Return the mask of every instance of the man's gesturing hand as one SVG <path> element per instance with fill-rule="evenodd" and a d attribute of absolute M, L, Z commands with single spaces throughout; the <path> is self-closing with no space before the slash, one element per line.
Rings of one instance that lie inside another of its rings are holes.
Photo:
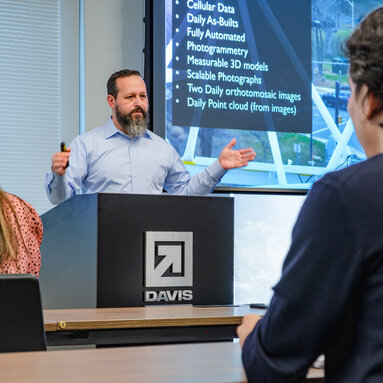
<path fill-rule="evenodd" d="M 248 161 L 253 161 L 256 155 L 256 154 L 252 148 L 250 148 L 235 150 L 232 149 L 236 143 L 236 139 L 232 139 L 228 145 L 224 147 L 219 157 L 219 161 L 221 165 L 224 169 L 231 169 L 241 167 L 248 165 Z"/>

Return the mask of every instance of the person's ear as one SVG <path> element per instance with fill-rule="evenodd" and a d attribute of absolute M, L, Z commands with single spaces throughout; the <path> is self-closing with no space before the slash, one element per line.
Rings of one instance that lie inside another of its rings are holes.
<path fill-rule="evenodd" d="M 109 105 L 111 108 L 112 109 L 116 108 L 115 107 L 115 99 L 112 95 L 108 95 L 107 97 L 107 101 Z"/>
<path fill-rule="evenodd" d="M 376 97 L 374 93 L 370 92 L 367 97 L 367 111 L 366 115 L 367 119 L 371 119 L 374 115 L 375 111 L 376 111 L 380 104 L 380 102 L 378 98 Z"/>

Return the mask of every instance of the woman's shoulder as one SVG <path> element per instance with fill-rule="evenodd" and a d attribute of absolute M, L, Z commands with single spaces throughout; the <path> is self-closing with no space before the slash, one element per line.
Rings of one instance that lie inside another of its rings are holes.
<path fill-rule="evenodd" d="M 36 212 L 34 208 L 29 203 L 17 196 L 9 193 L 5 193 L 6 197 L 16 211 L 19 209 L 23 209 L 24 210 L 25 208 L 33 213 L 35 213 Z"/>

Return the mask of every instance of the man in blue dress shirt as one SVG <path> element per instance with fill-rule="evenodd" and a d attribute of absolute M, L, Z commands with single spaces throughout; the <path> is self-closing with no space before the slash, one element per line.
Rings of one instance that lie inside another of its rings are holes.
<path fill-rule="evenodd" d="M 107 101 L 112 110 L 112 116 L 105 125 L 94 129 L 75 138 L 67 151 L 53 154 L 51 171 L 46 175 L 46 190 L 49 200 L 54 204 L 61 203 L 75 194 L 100 192 L 150 194 L 161 193 L 164 189 L 173 194 L 192 195 L 204 195 L 211 191 L 228 169 L 245 166 L 254 159 L 255 154 L 252 148 L 233 150 L 236 140 L 234 139 L 223 149 L 218 159 L 203 171 L 192 177 L 186 170 L 180 157 L 174 148 L 163 139 L 147 129 L 148 121 L 148 102 L 146 86 L 138 71 L 123 70 L 113 74 L 108 81 L 107 88 L 108 92 Z M 66 167 L 70 158 L 70 166 Z"/>

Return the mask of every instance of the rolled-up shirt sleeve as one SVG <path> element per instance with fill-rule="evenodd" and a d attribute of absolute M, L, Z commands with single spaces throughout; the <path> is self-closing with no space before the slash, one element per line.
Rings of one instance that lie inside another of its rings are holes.
<path fill-rule="evenodd" d="M 51 171 L 46 174 L 45 183 L 45 188 L 49 201 L 53 204 L 58 204 L 64 201 L 74 195 L 73 190 L 69 186 L 66 180 L 66 174 L 59 176 L 53 173 L 52 169 Z"/>
<path fill-rule="evenodd" d="M 211 192 L 227 171 L 220 165 L 219 160 L 215 160 L 212 164 L 196 175 L 192 176 L 187 172 L 183 163 L 179 155 L 178 155 L 173 148 L 173 157 L 174 155 L 173 165 L 165 180 L 164 187 L 170 194 L 189 195 L 205 195 Z"/>

